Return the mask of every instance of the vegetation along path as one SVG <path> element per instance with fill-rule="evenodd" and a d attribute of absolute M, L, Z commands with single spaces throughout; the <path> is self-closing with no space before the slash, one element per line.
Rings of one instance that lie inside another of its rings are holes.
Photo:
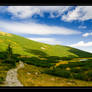
<path fill-rule="evenodd" d="M 24 66 L 24 64 L 20 61 L 18 66 L 17 67 L 17 68 L 9 70 L 7 73 L 5 84 L 5 86 L 23 86 L 20 82 L 17 77 L 17 73 L 18 69 L 25 67 Z"/>

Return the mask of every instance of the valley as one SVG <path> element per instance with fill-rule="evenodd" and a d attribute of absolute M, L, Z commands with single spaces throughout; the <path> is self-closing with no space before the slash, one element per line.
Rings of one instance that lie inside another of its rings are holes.
<path fill-rule="evenodd" d="M 92 86 L 92 53 L 91 53 L 74 48 L 68 46 L 58 45 L 51 45 L 30 40 L 20 36 L 12 34 L 1 32 L 0 33 L 0 86 L 31 86 L 29 87 L 36 86 L 61 86 L 59 87 L 68 86 Z M 19 62 L 21 61 L 22 63 Z"/>

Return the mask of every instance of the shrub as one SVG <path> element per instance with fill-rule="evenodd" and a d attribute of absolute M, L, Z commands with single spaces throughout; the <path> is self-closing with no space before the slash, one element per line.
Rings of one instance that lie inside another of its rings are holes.
<path fill-rule="evenodd" d="M 72 57 L 63 57 L 60 59 L 65 60 L 72 60 L 74 58 Z"/>
<path fill-rule="evenodd" d="M 0 83 L 1 85 L 4 81 L 4 78 L 2 77 L 0 77 Z"/>
<path fill-rule="evenodd" d="M 71 72 L 67 70 L 63 70 L 59 68 L 55 68 L 57 69 L 49 70 L 48 73 L 50 74 L 58 76 L 67 78 L 71 77 Z"/>
<path fill-rule="evenodd" d="M 69 62 L 69 66 L 72 67 L 83 67 L 87 65 L 87 63 L 83 62 Z"/>
<path fill-rule="evenodd" d="M 88 79 L 88 81 L 92 81 L 92 71 L 87 73 Z"/>
<path fill-rule="evenodd" d="M 75 73 L 74 75 L 73 73 L 73 78 L 83 80 L 87 81 L 88 80 L 88 76 L 82 73 Z"/>
<path fill-rule="evenodd" d="M 78 73 L 84 72 L 82 71 L 84 70 L 74 68 L 71 68 L 71 72 Z"/>
<path fill-rule="evenodd" d="M 40 59 L 36 57 L 31 57 L 33 58 L 29 58 L 31 59 L 27 61 L 28 60 L 24 61 L 24 62 L 28 64 L 30 64 L 41 67 L 50 67 L 54 65 L 53 63 L 50 63 L 45 60 L 40 60 Z"/>
<path fill-rule="evenodd" d="M 16 61 L 13 59 L 7 59 L 3 62 L 5 63 L 13 65 L 11 66 L 16 66 Z"/>
<path fill-rule="evenodd" d="M 62 64 L 57 67 L 63 69 L 64 69 L 70 66 L 67 64 Z"/>
<path fill-rule="evenodd" d="M 0 59 L 6 59 L 7 55 L 6 53 L 1 53 L 0 51 Z"/>
<path fill-rule="evenodd" d="M 46 61 L 50 63 L 55 63 L 59 62 L 60 59 L 61 61 L 61 57 L 55 56 L 49 56 L 51 57 L 46 57 L 47 60 Z"/>

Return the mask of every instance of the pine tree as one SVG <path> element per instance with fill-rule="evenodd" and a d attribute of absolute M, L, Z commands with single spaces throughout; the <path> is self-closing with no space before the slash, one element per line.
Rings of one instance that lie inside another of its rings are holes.
<path fill-rule="evenodd" d="M 16 66 L 16 62 L 13 58 L 13 52 L 10 44 L 9 43 L 7 50 L 7 57 L 6 62 L 13 65 L 14 66 Z"/>
<path fill-rule="evenodd" d="M 13 55 L 11 45 L 9 43 L 7 50 L 7 56 L 10 61 L 12 58 L 12 53 Z"/>

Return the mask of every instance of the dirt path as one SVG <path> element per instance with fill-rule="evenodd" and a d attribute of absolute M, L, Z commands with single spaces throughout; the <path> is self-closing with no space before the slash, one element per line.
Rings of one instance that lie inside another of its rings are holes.
<path fill-rule="evenodd" d="M 17 68 L 9 70 L 7 73 L 6 81 L 5 82 L 5 86 L 23 86 L 20 82 L 17 77 L 17 73 L 18 69 L 25 67 L 24 66 L 24 64 L 20 61 L 18 66 L 17 67 Z"/>

